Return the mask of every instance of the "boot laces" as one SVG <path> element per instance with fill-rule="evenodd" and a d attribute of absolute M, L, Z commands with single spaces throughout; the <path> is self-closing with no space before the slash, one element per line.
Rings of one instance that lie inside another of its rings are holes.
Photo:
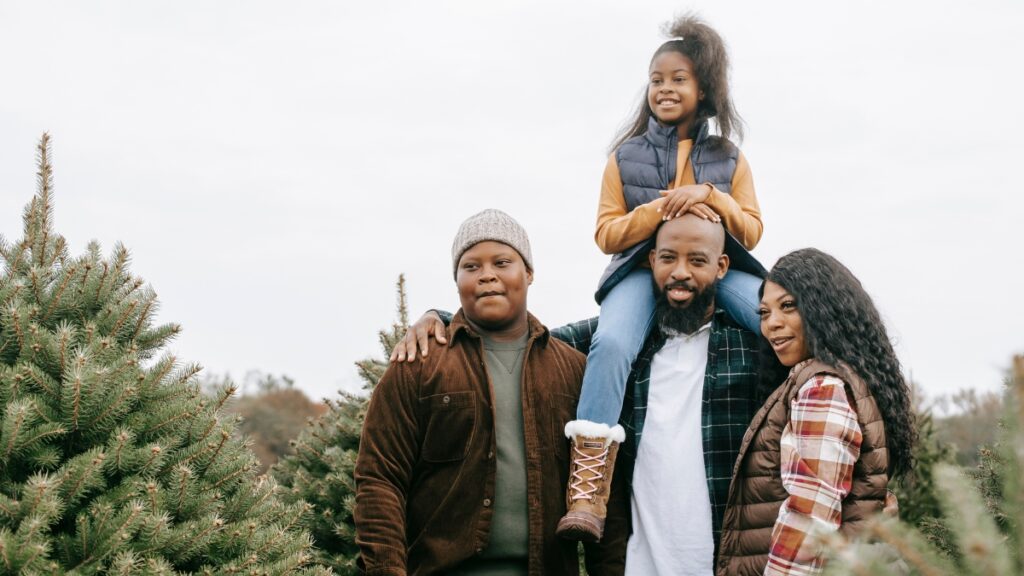
<path fill-rule="evenodd" d="M 599 483 L 604 475 L 601 469 L 605 467 L 608 448 L 596 455 L 589 456 L 574 445 L 572 447 L 576 456 L 574 460 L 575 465 L 572 475 L 573 479 L 570 483 L 570 488 L 573 492 L 571 500 L 592 500 L 599 487 Z M 587 479 L 582 475 L 587 472 L 594 475 Z"/>

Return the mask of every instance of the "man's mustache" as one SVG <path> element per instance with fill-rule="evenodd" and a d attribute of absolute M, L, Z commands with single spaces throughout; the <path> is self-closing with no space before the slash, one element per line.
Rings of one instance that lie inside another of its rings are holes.
<path fill-rule="evenodd" d="M 675 281 L 667 284 L 662 288 L 663 292 L 667 292 L 673 289 L 679 288 L 687 290 L 693 292 L 697 291 L 695 286 L 685 281 Z"/>

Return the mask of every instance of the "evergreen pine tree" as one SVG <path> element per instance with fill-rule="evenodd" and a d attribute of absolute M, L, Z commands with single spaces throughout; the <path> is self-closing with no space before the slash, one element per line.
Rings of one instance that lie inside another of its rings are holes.
<path fill-rule="evenodd" d="M 379 331 L 379 340 L 384 352 L 384 360 L 369 358 L 356 363 L 367 395 L 359 395 L 342 392 L 337 400 L 326 399 L 329 409 L 321 418 L 313 422 L 293 443 L 294 451 L 275 466 L 274 471 L 280 483 L 291 490 L 286 499 L 293 502 L 305 501 L 313 504 L 314 512 L 309 518 L 309 526 L 314 538 L 319 562 L 333 568 L 337 573 L 345 576 L 359 574 L 355 564 L 358 552 L 355 542 L 353 511 L 355 500 L 354 467 L 369 396 L 388 366 L 387 360 L 393 348 L 404 335 L 408 325 L 404 276 L 400 276 L 397 283 L 398 321 L 388 329 Z"/>
<path fill-rule="evenodd" d="M 942 440 L 937 432 L 932 412 L 922 407 L 917 407 L 915 420 L 918 430 L 918 440 L 914 448 L 914 470 L 911 476 L 891 484 L 893 492 L 898 496 L 900 518 L 909 525 L 917 527 L 927 541 L 948 555 L 955 555 L 955 549 L 951 540 L 951 535 L 941 517 L 943 513 L 936 481 L 937 468 L 941 465 L 955 463 L 955 454 L 953 448 Z"/>
<path fill-rule="evenodd" d="M 10 243 L 0 237 L 0 256 L 5 264 L 0 280 L 0 573 L 280 574 L 327 571 L 310 567 L 310 536 L 299 527 L 308 510 L 302 503 L 285 504 L 275 495 L 279 490 L 272 479 L 253 475 L 254 457 L 242 442 L 233 437 L 234 422 L 220 410 L 233 390 L 225 388 L 215 399 L 201 395 L 197 381 L 198 364 L 181 364 L 169 355 L 159 356 L 162 347 L 181 330 L 175 324 L 153 325 L 158 304 L 155 292 L 129 271 L 129 252 L 119 244 L 106 259 L 94 241 L 82 256 L 70 257 L 64 238 L 54 232 L 49 137 L 44 134 L 38 146 L 38 191 L 24 211 L 24 238 Z"/>
<path fill-rule="evenodd" d="M 937 430 L 931 407 L 921 401 L 924 395 L 917 384 L 912 382 L 911 387 L 918 438 L 913 451 L 914 463 L 913 474 L 890 483 L 890 487 L 897 496 L 899 501 L 900 517 L 912 525 L 919 525 L 941 515 L 941 509 L 936 492 L 935 479 L 935 467 L 941 463 L 954 463 L 954 448 L 943 440 Z"/>
<path fill-rule="evenodd" d="M 826 571 L 834 575 L 890 575 L 903 574 L 889 553 L 894 550 L 902 559 L 913 574 L 934 575 L 960 575 L 1015 576 L 1024 573 L 1024 536 L 1019 532 L 1024 524 L 1024 421 L 1024 356 L 1015 357 L 1006 404 L 1007 410 L 999 441 L 993 448 L 982 450 L 980 467 L 968 474 L 954 465 L 942 464 L 935 467 L 934 480 L 942 517 L 927 520 L 919 530 L 907 523 L 891 519 L 877 518 L 868 524 L 862 541 L 848 542 L 838 536 L 825 537 L 824 542 L 833 555 Z M 889 548 L 865 543 L 868 538 L 888 544 Z"/>

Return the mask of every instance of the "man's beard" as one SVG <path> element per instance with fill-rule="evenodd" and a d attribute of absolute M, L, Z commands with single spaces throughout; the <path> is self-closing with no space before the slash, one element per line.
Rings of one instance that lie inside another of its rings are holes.
<path fill-rule="evenodd" d="M 683 334 L 692 334 L 698 331 L 708 320 L 708 313 L 714 302 L 717 290 L 718 278 L 703 290 L 697 290 L 696 286 L 683 281 L 673 282 L 662 288 L 655 283 L 653 287 L 656 297 L 655 322 L 662 334 L 671 337 Z M 683 307 L 677 307 L 673 306 L 666 293 L 674 287 L 680 287 L 692 291 L 693 295 L 687 305 Z"/>

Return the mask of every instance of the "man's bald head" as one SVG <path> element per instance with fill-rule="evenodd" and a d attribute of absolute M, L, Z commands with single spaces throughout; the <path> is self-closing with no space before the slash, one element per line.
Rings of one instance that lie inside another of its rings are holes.
<path fill-rule="evenodd" d="M 705 247 L 708 254 L 716 258 L 724 253 L 725 247 L 725 230 L 723 226 L 700 217 L 692 213 L 687 213 L 680 217 L 664 222 L 657 231 L 655 250 L 656 252 L 663 242 L 667 242 L 671 238 L 678 238 L 685 237 Z"/>

